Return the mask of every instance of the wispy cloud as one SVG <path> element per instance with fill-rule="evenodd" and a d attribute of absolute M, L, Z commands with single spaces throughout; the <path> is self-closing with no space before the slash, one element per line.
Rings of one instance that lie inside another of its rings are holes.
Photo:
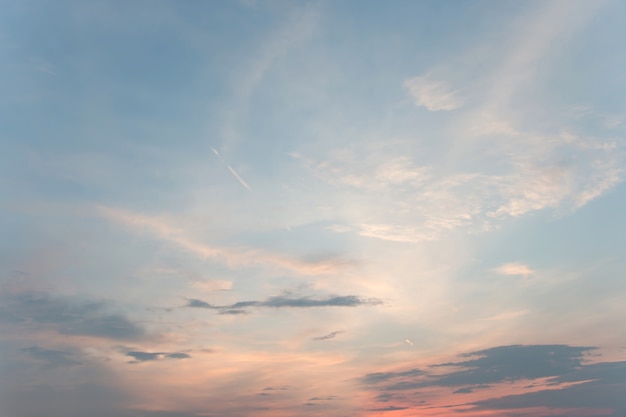
<path fill-rule="evenodd" d="M 234 92 L 232 101 L 225 106 L 222 111 L 222 121 L 221 134 L 223 145 L 229 148 L 238 138 L 238 131 L 237 124 L 247 115 L 249 102 L 257 87 L 261 84 L 268 73 L 277 63 L 280 58 L 289 54 L 294 48 L 308 40 L 316 31 L 320 17 L 320 12 L 317 7 L 310 5 L 302 7 L 294 7 L 286 16 L 282 24 L 274 31 L 267 36 L 261 37 L 258 50 L 247 56 L 240 64 L 237 71 L 233 71 L 233 88 Z"/>
<path fill-rule="evenodd" d="M 215 279 L 211 280 L 197 280 L 190 284 L 191 287 L 202 291 L 227 291 L 232 289 L 233 282 L 229 280 L 220 280 Z"/>
<path fill-rule="evenodd" d="M 535 271 L 527 265 L 520 263 L 507 263 L 494 268 L 494 271 L 498 273 L 503 275 L 528 277 L 529 276 L 535 274 Z"/>
<path fill-rule="evenodd" d="M 226 161 L 216 149 L 211 147 L 212 152 L 219 158 L 221 162 L 225 164 L 230 173 L 237 179 L 237 181 L 247 189 L 251 191 L 252 190 L 250 186 L 248 184 L 232 166 L 227 162 Z"/>
<path fill-rule="evenodd" d="M 244 267 L 254 265 L 258 266 L 275 267 L 286 269 L 305 275 L 313 275 L 333 273 L 350 266 L 353 263 L 344 259 L 328 257 L 317 260 L 304 260 L 264 251 L 259 249 L 239 248 L 227 248 L 211 246 L 194 239 L 183 229 L 175 227 L 162 217 L 144 215 L 120 209 L 97 205 L 96 209 L 99 214 L 106 218 L 140 231 L 145 230 L 158 237 L 202 258 L 211 258 L 225 263 L 234 267 Z"/>
<path fill-rule="evenodd" d="M 390 150 L 362 149 L 357 151 L 350 149 L 334 150 L 318 161 L 299 155 L 295 155 L 314 175 L 346 192 L 353 192 L 358 199 L 367 202 L 349 212 L 353 224 L 337 231 L 356 229 L 361 236 L 406 243 L 434 240 L 453 230 L 466 229 L 476 232 L 493 230 L 509 219 L 521 217 L 533 212 L 549 209 L 560 212 L 571 212 L 599 197 L 622 181 L 626 174 L 622 164 L 624 152 L 611 140 L 578 137 L 567 134 L 544 134 L 516 131 L 516 139 L 503 145 L 497 143 L 485 157 L 468 149 L 464 158 L 474 158 L 477 165 L 487 167 L 464 172 L 445 172 L 428 165 L 418 166 L 408 157 L 399 157 Z M 490 164 L 482 160 L 500 154 L 498 169 L 489 168 Z M 389 174 L 388 166 L 393 166 L 393 174 Z M 565 161 L 562 154 L 570 155 Z"/>
<path fill-rule="evenodd" d="M 199 299 L 189 299 L 185 307 L 218 310 L 222 314 L 246 314 L 245 308 L 308 308 L 331 307 L 353 307 L 371 305 L 379 305 L 383 304 L 382 300 L 374 298 L 364 298 L 352 295 L 344 296 L 330 296 L 322 298 L 304 297 L 292 297 L 282 295 L 270 297 L 261 301 L 256 300 L 246 301 L 241 301 L 228 305 L 217 305 L 211 304 Z M 335 336 L 342 332 L 335 332 L 331 337 Z"/>
<path fill-rule="evenodd" d="M 450 85 L 445 82 L 430 79 L 430 76 L 426 75 L 408 79 L 404 82 L 404 86 L 413 98 L 417 106 L 424 107 L 431 111 L 449 111 L 457 109 L 463 106 L 463 101 L 458 91 L 452 89 Z"/>
<path fill-rule="evenodd" d="M 332 332 L 322 336 L 314 337 L 313 340 L 323 341 L 324 340 L 328 340 L 334 338 L 338 335 L 342 333 L 344 333 L 344 331 L 334 331 Z"/>

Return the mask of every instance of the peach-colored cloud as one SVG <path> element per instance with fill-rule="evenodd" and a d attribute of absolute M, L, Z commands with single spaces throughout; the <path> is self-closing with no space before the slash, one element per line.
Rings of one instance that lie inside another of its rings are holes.
<path fill-rule="evenodd" d="M 161 217 L 144 215 L 121 209 L 97 205 L 96 210 L 101 216 L 136 230 L 144 230 L 159 238 L 175 245 L 202 258 L 211 258 L 225 263 L 231 267 L 246 267 L 253 266 L 276 267 L 293 271 L 303 275 L 313 275 L 335 273 L 351 265 L 351 261 L 335 258 L 308 261 L 291 257 L 286 255 L 273 253 L 258 249 L 244 248 L 227 248 L 211 246 L 198 241 L 193 238 L 184 230 L 171 225 L 167 220 Z"/>
<path fill-rule="evenodd" d="M 532 269 L 527 265 L 520 263 L 506 263 L 494 269 L 494 271 L 500 274 L 510 276 L 520 276 L 527 277 L 531 275 L 535 274 L 535 270 Z"/>

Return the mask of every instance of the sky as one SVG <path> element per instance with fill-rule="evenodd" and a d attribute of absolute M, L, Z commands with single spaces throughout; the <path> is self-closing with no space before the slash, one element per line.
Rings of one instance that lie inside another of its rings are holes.
<path fill-rule="evenodd" d="M 626 417 L 626 219 L 626 3 L 622 0 L 294 1 L 0 0 L 0 417 L 287 417 L 431 417 Z"/>

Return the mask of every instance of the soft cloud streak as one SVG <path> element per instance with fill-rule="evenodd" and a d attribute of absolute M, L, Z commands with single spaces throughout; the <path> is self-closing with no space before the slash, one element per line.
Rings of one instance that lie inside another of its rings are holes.
<path fill-rule="evenodd" d="M 417 106 L 424 107 L 431 111 L 448 111 L 457 109 L 463 106 L 463 101 L 460 97 L 458 91 L 453 90 L 448 84 L 442 81 L 431 80 L 429 76 L 418 76 L 405 81 L 404 85 L 414 99 Z"/>
<path fill-rule="evenodd" d="M 494 269 L 494 271 L 498 273 L 503 275 L 516 276 L 516 275 L 526 277 L 532 275 L 536 272 L 527 265 L 520 263 L 506 263 Z"/>
<path fill-rule="evenodd" d="M 313 275 L 334 273 L 350 266 L 351 262 L 341 259 L 332 258 L 315 261 L 306 261 L 264 251 L 259 249 L 237 248 L 221 248 L 208 245 L 195 240 L 183 230 L 173 226 L 163 218 L 144 215 L 120 209 L 102 206 L 95 207 L 98 213 L 104 217 L 137 230 L 145 230 L 158 237 L 202 258 L 211 258 L 225 263 L 232 267 L 260 266 L 284 268 L 305 275 Z"/>

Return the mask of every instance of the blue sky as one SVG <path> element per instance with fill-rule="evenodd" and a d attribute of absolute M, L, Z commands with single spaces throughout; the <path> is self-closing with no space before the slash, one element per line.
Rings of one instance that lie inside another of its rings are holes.
<path fill-rule="evenodd" d="M 626 362 L 623 322 L 626 317 L 625 248 L 626 52 L 626 4 L 622 1 L 299 1 L 62 1 L 1 1 L 0 64 L 0 409 L 6 417 L 109 415 L 129 417 L 300 416 L 619 416 L 625 414 Z"/>

